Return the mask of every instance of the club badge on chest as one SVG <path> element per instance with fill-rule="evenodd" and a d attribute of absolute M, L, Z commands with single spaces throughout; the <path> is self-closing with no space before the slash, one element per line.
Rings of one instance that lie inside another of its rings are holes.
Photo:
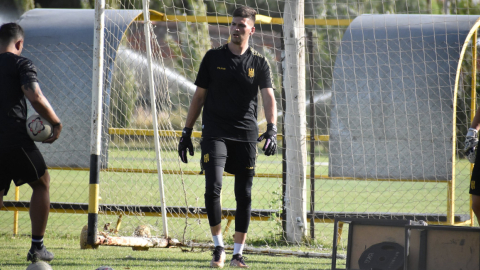
<path fill-rule="evenodd" d="M 254 76 L 254 69 L 253 68 L 249 68 L 248 71 L 248 77 L 253 78 Z"/>

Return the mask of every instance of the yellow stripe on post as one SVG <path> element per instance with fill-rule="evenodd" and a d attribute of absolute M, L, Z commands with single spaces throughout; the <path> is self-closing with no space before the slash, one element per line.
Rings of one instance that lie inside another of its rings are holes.
<path fill-rule="evenodd" d="M 89 198 L 88 213 L 90 214 L 94 214 L 92 213 L 98 214 L 99 204 L 99 184 L 90 184 L 89 187 L 89 194 L 90 194 Z"/>
<path fill-rule="evenodd" d="M 14 212 L 14 222 L 13 235 L 16 236 L 18 235 L 18 224 L 19 212 L 20 211 L 16 210 Z M 20 197 L 19 192 L 19 188 L 17 185 L 15 188 L 15 201 L 19 201 Z"/>

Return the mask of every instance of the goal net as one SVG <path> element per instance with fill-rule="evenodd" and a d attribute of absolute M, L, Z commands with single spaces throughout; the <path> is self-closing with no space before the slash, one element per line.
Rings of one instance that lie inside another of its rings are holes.
<path fill-rule="evenodd" d="M 335 16 L 330 17 L 321 12 L 333 12 L 334 8 L 326 4 L 320 7 L 305 2 L 305 61 L 301 67 L 306 70 L 306 98 L 313 98 L 305 103 L 308 117 L 307 134 L 313 134 L 315 142 L 307 148 L 306 164 L 283 164 L 289 151 L 301 151 L 282 144 L 286 155 L 279 152 L 273 159 L 258 154 L 252 206 L 254 216 L 249 234 L 250 243 L 277 244 L 286 241 L 284 231 L 289 201 L 299 201 L 307 206 L 306 219 L 300 216 L 300 223 L 308 223 L 308 218 L 317 217 L 316 234 L 304 232 L 305 236 L 313 236 L 323 244 L 331 240 L 331 222 L 334 217 L 363 217 L 397 219 L 423 219 L 433 223 L 466 222 L 469 218 L 458 214 L 468 214 L 468 177 L 457 177 L 457 170 L 468 174 L 468 167 L 458 149 L 458 160 L 451 160 L 455 147 L 451 138 L 454 130 L 453 107 L 455 91 L 464 91 L 466 87 L 455 87 L 456 73 L 465 39 L 476 21 L 475 17 L 419 15 L 361 15 L 368 10 L 378 10 L 382 8 L 366 5 L 336 4 Z M 181 241 L 210 241 L 210 233 L 204 206 L 204 176 L 199 174 L 199 133 L 195 133 L 195 154 L 186 165 L 178 161 L 176 149 L 178 138 L 167 131 L 182 130 L 194 88 L 193 83 L 201 60 L 206 51 L 227 42 L 230 12 L 241 3 L 227 3 L 221 8 L 217 5 L 214 13 L 208 12 L 209 3 L 194 2 L 190 6 L 164 5 L 158 9 L 168 16 L 166 21 L 152 21 L 152 50 L 159 122 L 165 198 L 168 214 L 168 235 Z M 122 42 L 115 60 L 110 96 L 108 127 L 108 172 L 102 173 L 101 184 L 102 204 L 117 205 L 156 206 L 157 212 L 160 201 L 152 136 L 145 135 L 146 130 L 151 130 L 151 103 L 148 97 L 147 71 L 143 23 L 139 21 L 131 25 Z M 285 53 L 282 23 L 266 23 L 260 15 L 251 46 L 266 56 L 270 63 L 277 87 L 276 93 L 280 117 L 293 102 L 281 91 L 285 76 L 293 76 L 281 69 Z M 235 200 L 232 176 L 225 176 L 222 194 L 222 207 L 225 217 L 222 227 L 227 230 L 226 239 L 232 241 Z M 162 221 L 158 212 L 150 216 L 140 210 L 143 214 L 123 219 L 121 229 L 124 234 L 132 233 L 136 225 L 149 225 L 159 235 Z M 303 197 L 283 197 L 289 187 L 281 173 L 290 174 L 289 167 L 304 167 Z M 287 17 L 278 7 L 266 9 L 256 6 L 260 14 L 272 18 Z M 456 184 L 459 188 L 455 206 L 448 201 Z M 279 118 L 279 123 L 286 134 L 295 127 Z M 266 121 L 261 110 L 258 121 L 260 130 L 265 130 Z M 103 223 L 112 222 L 112 216 L 103 216 Z M 201 119 L 194 126 L 195 131 L 201 131 Z M 310 141 L 299 134 L 296 140 Z M 458 110 L 458 115 L 466 115 L 465 110 Z M 310 224 L 304 225 L 303 230 L 309 230 Z M 314 192 L 309 190 L 313 182 Z"/>

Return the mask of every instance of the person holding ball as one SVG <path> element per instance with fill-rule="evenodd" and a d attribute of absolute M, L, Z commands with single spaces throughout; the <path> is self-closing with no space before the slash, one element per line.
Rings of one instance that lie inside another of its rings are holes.
<path fill-rule="evenodd" d="M 62 123 L 43 94 L 38 84 L 36 68 L 30 60 L 24 57 L 20 56 L 24 46 L 24 32 L 21 26 L 15 23 L 7 23 L 0 26 L 0 124 L 3 128 L 0 132 L 0 163 L 2 167 L 2 174 L 0 174 L 0 207 L 3 207 L 3 196 L 7 195 L 12 180 L 18 186 L 28 183 L 33 190 L 30 203 L 30 214 L 32 233 L 32 244 L 26 259 L 33 262 L 40 261 L 50 261 L 55 257 L 43 244 L 43 237 L 45 233 L 49 213 L 50 203 L 49 191 L 50 177 L 45 162 L 41 153 L 27 133 L 26 125 L 27 113 L 26 99 L 28 99 L 38 114 L 51 123 L 53 129 L 52 136 L 42 142 L 51 144 L 58 139 L 62 130 Z"/>

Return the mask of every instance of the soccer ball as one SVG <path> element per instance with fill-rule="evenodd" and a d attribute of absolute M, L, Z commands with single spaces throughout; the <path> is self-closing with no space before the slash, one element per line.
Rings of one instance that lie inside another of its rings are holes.
<path fill-rule="evenodd" d="M 38 114 L 34 114 L 28 118 L 26 124 L 27 132 L 31 139 L 38 142 L 41 142 L 47 139 L 52 136 L 53 129 L 52 125 L 45 119 L 39 115 Z"/>
<path fill-rule="evenodd" d="M 51 266 L 47 263 L 42 261 L 38 261 L 40 262 L 33 263 L 28 266 L 26 270 L 53 270 Z"/>
<path fill-rule="evenodd" d="M 106 266 L 102 266 L 96 269 L 97 270 L 115 270 L 113 268 Z"/>

